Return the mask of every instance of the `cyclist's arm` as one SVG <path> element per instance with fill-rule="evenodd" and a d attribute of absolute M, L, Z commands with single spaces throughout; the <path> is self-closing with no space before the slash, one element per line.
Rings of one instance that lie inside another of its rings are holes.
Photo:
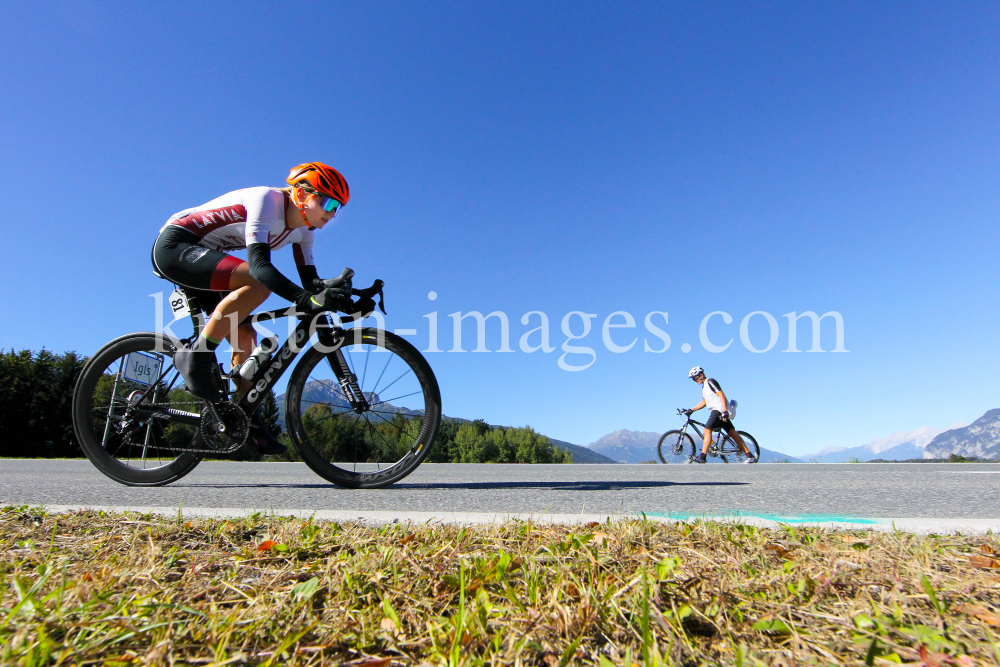
<path fill-rule="evenodd" d="M 314 281 L 319 281 L 320 279 L 315 266 L 310 264 L 311 265 L 301 265 L 297 266 L 298 273 L 300 278 L 301 285 L 308 290 L 315 287 Z"/>
<path fill-rule="evenodd" d="M 728 417 L 728 406 L 729 404 L 724 392 L 720 389 L 714 393 L 721 398 L 724 406 L 727 406 L 727 410 L 723 411 L 723 416 Z"/>
<path fill-rule="evenodd" d="M 693 411 L 697 411 L 704 408 L 706 405 L 704 398 L 697 406 L 691 409 L 693 413 Z"/>
<path fill-rule="evenodd" d="M 308 299 L 310 293 L 287 278 L 271 263 L 270 254 L 270 246 L 266 243 L 250 243 L 247 247 L 250 275 L 261 283 L 272 292 L 283 298 L 295 303 Z"/>
<path fill-rule="evenodd" d="M 314 291 L 319 288 L 318 283 L 320 279 L 313 257 L 314 232 L 311 229 L 304 234 L 302 241 L 292 244 L 293 254 L 301 284 L 307 290 Z"/>

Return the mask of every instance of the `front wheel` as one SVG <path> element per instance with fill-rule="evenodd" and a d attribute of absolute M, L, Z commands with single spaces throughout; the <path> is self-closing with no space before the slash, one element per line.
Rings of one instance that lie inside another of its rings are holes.
<path fill-rule="evenodd" d="M 160 486 L 185 477 L 202 459 L 193 453 L 176 451 L 191 446 L 196 434 L 196 425 L 171 419 L 172 415 L 187 414 L 187 422 L 197 422 L 202 403 L 186 391 L 182 380 L 172 364 L 172 356 L 181 343 L 167 336 L 151 333 L 134 333 L 113 340 L 98 351 L 86 364 L 79 377 L 74 390 L 72 411 L 74 432 L 86 456 L 103 474 L 123 484 L 135 486 Z"/>
<path fill-rule="evenodd" d="M 402 479 L 415 469 L 426 456 L 440 424 L 441 402 L 438 384 L 431 368 L 417 349 L 395 334 L 372 328 L 362 328 L 359 335 L 353 330 L 345 331 L 346 340 L 341 347 L 331 352 L 324 352 L 318 344 L 307 350 L 293 371 L 285 396 L 285 416 L 288 432 L 304 462 L 315 472 L 332 483 L 349 488 L 381 488 Z M 367 405 L 361 406 L 350 396 L 359 390 Z"/>
<path fill-rule="evenodd" d="M 695 455 L 695 445 L 693 440 L 690 435 L 683 431 L 677 430 L 666 432 L 660 439 L 657 448 L 658 456 L 662 463 L 667 464 L 676 464 L 689 463 Z"/>

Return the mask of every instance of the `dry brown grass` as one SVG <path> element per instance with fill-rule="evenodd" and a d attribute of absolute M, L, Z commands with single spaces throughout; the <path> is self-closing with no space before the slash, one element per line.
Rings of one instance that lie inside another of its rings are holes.
<path fill-rule="evenodd" d="M 255 516 L 247 519 L 178 521 L 156 516 L 86 512 L 56 515 L 25 507 L 0 509 L 0 661 L 4 664 L 338 664 L 367 665 L 596 664 L 757 665 L 856 664 L 1000 665 L 1000 557 L 996 537 L 934 536 L 795 528 L 768 530 L 743 525 L 633 521 L 566 527 L 513 522 L 498 526 L 363 526 Z"/>

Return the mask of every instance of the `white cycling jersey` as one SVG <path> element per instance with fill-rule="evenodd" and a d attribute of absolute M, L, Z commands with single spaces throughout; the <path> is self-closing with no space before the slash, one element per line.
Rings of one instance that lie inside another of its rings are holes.
<path fill-rule="evenodd" d="M 708 408 L 719 412 L 725 414 L 727 413 L 727 408 L 722 399 L 716 392 L 721 391 L 721 387 L 717 381 L 711 378 L 707 378 L 702 385 L 703 398 Z"/>
<path fill-rule="evenodd" d="M 173 215 L 160 231 L 171 225 L 176 225 L 194 233 L 200 238 L 199 245 L 223 252 L 246 248 L 251 243 L 267 243 L 273 251 L 292 243 L 296 265 L 314 265 L 313 255 L 314 231 L 306 227 L 289 230 L 285 225 L 286 194 L 280 190 L 267 187 L 251 187 L 230 192 L 197 207 L 184 210 Z"/>

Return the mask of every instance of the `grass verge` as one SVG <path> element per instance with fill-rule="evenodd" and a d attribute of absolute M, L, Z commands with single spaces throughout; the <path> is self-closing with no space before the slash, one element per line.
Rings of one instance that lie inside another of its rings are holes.
<path fill-rule="evenodd" d="M 572 527 L 513 522 L 496 526 L 436 526 L 335 524 L 259 516 L 236 520 L 173 520 L 153 515 L 92 513 L 48 514 L 33 507 L 0 509 L 0 664 L 149 664 L 454 665 L 670 665 L 851 664 L 1000 665 L 1000 558 L 996 537 L 938 536 L 786 527 L 777 531 L 733 524 L 628 521 Z"/>

